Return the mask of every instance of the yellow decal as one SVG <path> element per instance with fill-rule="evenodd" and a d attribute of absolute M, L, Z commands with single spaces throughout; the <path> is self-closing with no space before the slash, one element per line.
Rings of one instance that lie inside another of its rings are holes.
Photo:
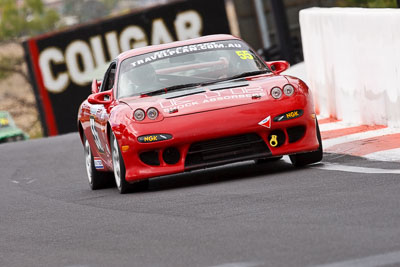
<path fill-rule="evenodd" d="M 247 51 L 245 50 L 241 50 L 243 51 L 235 51 L 238 56 L 242 59 L 244 60 L 249 59 L 254 59 L 252 55 Z"/>
<path fill-rule="evenodd" d="M 298 111 L 292 111 L 294 112 L 286 113 L 286 118 L 290 119 L 288 118 L 294 118 L 299 116 Z"/>
<path fill-rule="evenodd" d="M 278 135 L 271 135 L 270 144 L 272 147 L 276 147 L 278 145 L 277 136 Z"/>
<path fill-rule="evenodd" d="M 0 118 L 0 125 L 6 126 L 10 123 L 9 122 L 7 118 Z"/>
<path fill-rule="evenodd" d="M 157 136 L 147 136 L 145 137 L 144 137 L 143 141 L 146 142 L 150 142 L 157 141 Z"/>

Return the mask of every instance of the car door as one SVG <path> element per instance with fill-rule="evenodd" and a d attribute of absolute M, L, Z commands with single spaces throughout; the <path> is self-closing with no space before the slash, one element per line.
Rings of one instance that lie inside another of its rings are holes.
<path fill-rule="evenodd" d="M 99 155 L 102 159 L 105 164 L 110 164 L 111 153 L 110 151 L 108 138 L 106 128 L 107 130 L 107 122 L 109 118 L 109 109 L 108 105 L 98 104 L 93 104 L 90 108 L 90 126 L 94 141 L 99 153 Z M 116 62 L 112 62 L 106 72 L 101 86 L 100 91 L 101 92 L 107 91 L 112 89 L 114 85 L 115 76 Z"/>

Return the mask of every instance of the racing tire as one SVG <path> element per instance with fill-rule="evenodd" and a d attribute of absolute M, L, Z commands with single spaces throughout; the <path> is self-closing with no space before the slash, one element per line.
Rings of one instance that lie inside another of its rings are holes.
<path fill-rule="evenodd" d="M 297 154 L 291 155 L 289 156 L 292 163 L 295 167 L 301 167 L 314 163 L 321 161 L 323 157 L 323 151 L 322 142 L 318 121 L 316 121 L 316 127 L 317 137 L 319 144 L 318 150 L 311 152 Z"/>
<path fill-rule="evenodd" d="M 143 191 L 148 189 L 149 181 L 148 179 L 132 183 L 128 183 L 125 178 L 126 172 L 125 166 L 117 140 L 113 132 L 112 134 L 111 139 L 111 149 L 114 174 L 115 181 L 117 188 L 121 194 L 124 194 L 135 191 Z"/>
<path fill-rule="evenodd" d="M 110 179 L 110 173 L 106 172 L 99 172 L 95 167 L 94 160 L 89 143 L 85 136 L 84 137 L 84 144 L 85 158 L 85 162 L 88 180 L 89 181 L 89 185 L 92 190 L 96 190 L 105 188 L 109 187 L 112 182 L 112 179 Z"/>
<path fill-rule="evenodd" d="M 266 164 L 272 162 L 279 161 L 284 156 L 278 156 L 276 157 L 266 158 L 256 159 L 255 162 L 257 165 Z"/>

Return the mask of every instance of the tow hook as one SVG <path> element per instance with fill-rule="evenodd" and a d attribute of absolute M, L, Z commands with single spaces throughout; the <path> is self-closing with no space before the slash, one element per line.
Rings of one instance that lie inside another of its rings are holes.
<path fill-rule="evenodd" d="M 277 135 L 271 135 L 270 140 L 269 142 L 272 147 L 274 147 L 278 146 L 278 144 Z"/>

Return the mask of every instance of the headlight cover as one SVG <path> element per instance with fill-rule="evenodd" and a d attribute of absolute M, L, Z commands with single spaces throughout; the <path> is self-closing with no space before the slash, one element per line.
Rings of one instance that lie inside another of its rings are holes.
<path fill-rule="evenodd" d="M 142 109 L 137 109 L 136 111 L 135 109 L 134 115 L 134 119 L 138 121 L 140 121 L 144 120 L 146 114 L 145 113 Z"/>
<path fill-rule="evenodd" d="M 274 99 L 278 99 L 281 98 L 282 94 L 282 90 L 278 87 L 275 87 L 271 89 L 271 95 Z"/>
<path fill-rule="evenodd" d="M 283 87 L 283 91 L 286 96 L 292 96 L 294 93 L 294 88 L 291 84 L 287 84 Z"/>
<path fill-rule="evenodd" d="M 153 120 L 157 119 L 157 118 L 159 114 L 158 110 L 155 108 L 149 108 L 147 111 L 147 117 L 151 120 Z"/>

